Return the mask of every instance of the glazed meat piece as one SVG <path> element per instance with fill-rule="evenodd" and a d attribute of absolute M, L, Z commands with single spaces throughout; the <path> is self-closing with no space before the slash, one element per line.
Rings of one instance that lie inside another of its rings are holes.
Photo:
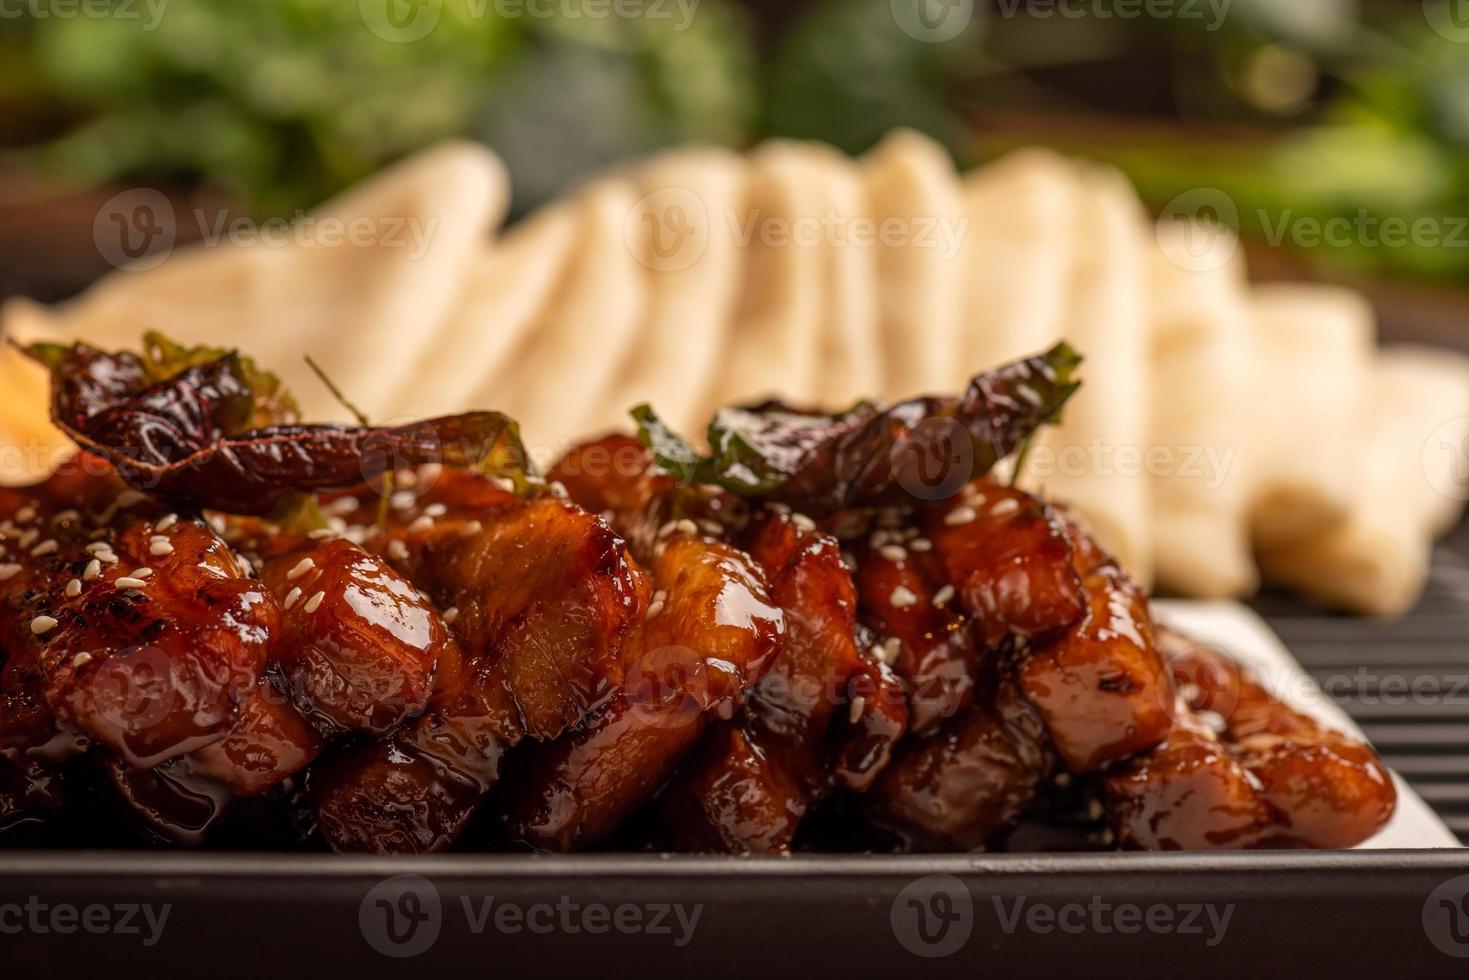
<path fill-rule="evenodd" d="M 1155 643 L 1146 595 L 1095 543 L 1074 520 L 1066 520 L 1068 536 L 1073 543 L 1085 601 L 1084 617 L 1058 636 L 1037 642 L 1019 657 L 1018 678 L 1021 689 L 1041 715 L 1067 768 L 1078 774 L 1091 772 L 1160 743 L 1171 727 L 1172 690 Z"/>
<path fill-rule="evenodd" d="M 908 685 L 912 730 L 921 736 L 932 732 L 945 720 L 959 714 L 973 699 L 978 660 L 969 618 L 964 614 L 954 587 L 945 584 L 944 573 L 928 539 L 898 530 L 876 530 L 855 550 L 857 583 L 863 619 L 878 635 L 878 648 Z"/>
<path fill-rule="evenodd" d="M 990 649 L 1012 635 L 1031 638 L 1069 627 L 1082 618 L 1085 606 L 1069 542 L 1059 516 L 1040 500 L 1017 490 L 980 481 L 950 500 L 924 510 L 921 523 L 924 537 L 931 542 L 945 582 L 954 586 L 960 606 L 975 619 L 981 645 Z"/>
<path fill-rule="evenodd" d="M 481 479 L 446 473 L 414 501 L 414 509 L 395 508 L 389 533 L 371 539 L 442 610 L 456 641 L 440 660 L 436 688 L 427 712 L 398 731 L 320 765 L 313 781 L 321 831 L 336 850 L 380 852 L 426 852 L 445 848 L 459 836 L 476 808 L 499 779 L 502 754 L 523 738 L 554 739 L 609 696 L 622 681 L 630 636 L 650 599 L 648 577 L 630 561 L 620 540 L 599 519 L 552 497 L 523 501 Z"/>
<path fill-rule="evenodd" d="M 704 535 L 675 533 L 668 536 L 650 567 L 657 590 L 640 637 L 642 653 L 621 690 L 583 728 L 560 741 L 535 750 L 518 760 L 517 777 L 505 794 L 506 822 L 513 837 L 543 850 L 568 850 L 602 841 L 652 796 L 698 739 L 712 717 L 731 718 L 746 687 L 765 673 L 786 635 L 783 611 L 773 603 L 765 573 L 747 554 Z"/>
<path fill-rule="evenodd" d="M 1007 680 L 982 693 L 971 706 L 927 738 L 906 740 L 863 802 L 874 823 L 895 831 L 912 849 L 967 850 L 980 848 L 1010 827 L 1030 805 L 1053 767 L 1041 720 Z"/>
<path fill-rule="evenodd" d="M 885 763 L 907 721 L 907 706 L 901 689 L 880 665 L 871 665 L 857 645 L 856 594 L 836 541 L 799 516 L 776 510 L 760 515 L 738 540 L 763 567 L 772 584 L 772 598 L 783 610 L 787 628 L 785 643 L 767 675 L 755 686 L 744 712 L 729 726 L 737 732 L 712 736 L 663 795 L 674 840 L 687 848 L 743 853 L 786 853 L 806 811 L 830 790 L 838 774 L 847 784 L 866 786 Z M 833 726 L 844 715 L 847 726 Z"/>
<path fill-rule="evenodd" d="M 1105 779 L 1106 806 L 1114 833 L 1121 847 L 1150 850 L 1198 850 L 1243 849 L 1257 846 L 1269 835 L 1276 818 L 1262 797 L 1260 783 L 1240 762 L 1231 756 L 1214 731 L 1201 722 L 1185 702 L 1177 704 L 1175 722 L 1162 743 L 1122 764 Z"/>
<path fill-rule="evenodd" d="M 231 800 L 231 790 L 219 781 L 196 774 L 184 759 L 173 759 L 153 768 L 139 768 L 111 753 L 103 753 L 100 762 L 105 776 L 127 808 L 126 812 L 145 836 L 162 843 L 184 846 L 198 846 L 204 843 L 209 833 L 217 824 Z"/>
<path fill-rule="evenodd" d="M 405 577 L 383 559 L 342 538 L 303 539 L 291 546 L 275 548 L 261 564 L 261 577 L 283 609 L 283 640 L 274 652 L 299 706 L 323 731 L 352 730 L 381 734 L 422 713 L 430 698 L 437 661 L 448 641 L 448 632 L 436 610 Z"/>
<path fill-rule="evenodd" d="M 255 688 L 280 627 L 280 607 L 239 558 L 202 520 L 162 512 L 140 500 L 118 512 L 102 537 L 86 545 L 72 540 L 40 559 L 45 585 L 29 593 L 21 608 L 38 645 L 47 703 L 62 718 L 118 752 L 132 765 L 145 768 L 209 744 L 235 728 L 243 699 Z"/>
<path fill-rule="evenodd" d="M 1319 848 L 1346 848 L 1366 840 L 1387 822 L 1396 808 L 1396 793 L 1391 777 L 1375 752 L 1361 741 L 1324 726 L 1273 697 L 1252 673 L 1218 652 L 1175 636 L 1170 639 L 1169 662 L 1183 689 L 1199 707 L 1222 719 L 1223 739 L 1231 755 L 1259 782 L 1262 798 L 1278 816 L 1270 843 Z"/>
<path fill-rule="evenodd" d="M 299 772 L 312 762 L 320 752 L 321 740 L 314 729 L 294 707 L 285 689 L 285 681 L 268 675 L 259 681 L 256 690 L 244 700 L 238 723 L 225 737 L 186 756 L 187 768 L 196 774 L 223 783 L 234 796 L 243 797 L 258 795 Z"/>

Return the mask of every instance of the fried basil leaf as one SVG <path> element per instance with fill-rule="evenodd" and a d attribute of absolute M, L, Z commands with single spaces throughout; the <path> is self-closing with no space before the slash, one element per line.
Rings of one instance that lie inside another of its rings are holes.
<path fill-rule="evenodd" d="M 709 455 L 700 456 L 644 405 L 635 411 L 640 440 L 652 450 L 659 465 L 681 481 L 714 483 L 747 497 L 781 501 L 814 513 L 827 513 L 847 507 L 888 505 L 949 496 L 971 480 L 985 475 L 1043 425 L 1056 421 L 1063 406 L 1080 385 L 1074 378 L 1082 357 L 1063 342 L 1045 353 L 976 376 L 961 396 L 916 398 L 883 408 L 867 403 L 833 415 L 804 412 L 775 403 L 719 410 L 708 428 Z"/>

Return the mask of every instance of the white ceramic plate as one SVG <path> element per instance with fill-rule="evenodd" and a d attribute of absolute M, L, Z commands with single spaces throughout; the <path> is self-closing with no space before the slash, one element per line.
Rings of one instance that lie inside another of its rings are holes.
<path fill-rule="evenodd" d="M 1152 603 L 1156 619 L 1202 642 L 1216 645 L 1256 671 L 1269 690 L 1282 700 L 1336 728 L 1361 735 L 1361 731 L 1342 709 L 1329 700 L 1257 613 L 1237 603 L 1161 600 Z M 1394 772 L 1399 801 L 1394 817 L 1376 836 L 1361 844 L 1360 848 L 1422 848 L 1459 847 L 1459 842 L 1426 803 Z"/>

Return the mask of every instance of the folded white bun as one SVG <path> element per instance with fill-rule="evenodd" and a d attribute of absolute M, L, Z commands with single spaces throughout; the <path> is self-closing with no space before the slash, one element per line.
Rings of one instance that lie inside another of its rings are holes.
<path fill-rule="evenodd" d="M 501 393 L 493 384 L 550 302 L 553 290 L 561 283 L 575 251 L 580 216 L 574 201 L 561 201 L 538 211 L 511 229 L 501 240 L 481 246 L 470 267 L 459 298 L 448 315 L 437 343 L 423 346 L 417 367 L 394 400 L 393 411 L 396 417 L 422 417 L 469 410 L 498 408 Z"/>
<path fill-rule="evenodd" d="M 1099 540 L 1140 583 L 1151 584 L 1153 571 L 1150 487 L 1144 463 L 1149 431 L 1149 331 L 1147 294 L 1150 244 L 1145 237 L 1146 220 L 1136 196 L 1120 174 L 1106 169 L 1081 168 L 1071 223 L 1076 247 L 1065 289 L 1066 303 L 1056 336 L 1037 339 L 1036 350 L 1063 338 L 1084 355 L 1081 388 L 1064 409 L 1061 425 L 1043 430 L 1022 476 L 1021 485 L 1073 505 L 1088 520 Z"/>
<path fill-rule="evenodd" d="M 715 385 L 734 322 L 743 268 L 737 222 L 746 191 L 749 168 L 741 156 L 725 150 L 709 148 L 675 152 L 654 159 L 634 174 L 640 199 L 624 234 L 647 279 L 646 316 L 605 400 L 593 429 L 625 426 L 629 409 L 642 402 L 651 402 L 663 420 L 682 432 L 699 433 L 705 426 L 708 393 Z"/>
<path fill-rule="evenodd" d="M 486 389 L 489 405 L 518 420 L 529 451 L 543 465 L 560 455 L 574 439 L 607 422 L 602 411 L 618 370 L 634 347 L 646 310 L 646 271 L 628 243 L 625 230 L 639 197 L 630 180 L 609 177 L 587 186 L 577 194 L 576 253 L 523 342 L 490 376 Z"/>
<path fill-rule="evenodd" d="M 1251 506 L 1252 535 L 1258 548 L 1273 549 L 1314 534 L 1340 521 L 1349 510 L 1360 474 L 1360 444 L 1370 399 L 1375 327 L 1372 311 L 1365 299 L 1353 291 L 1332 286 L 1303 284 L 1258 286 L 1252 298 L 1255 392 L 1241 410 L 1254 414 L 1248 464 L 1255 475 Z"/>
<path fill-rule="evenodd" d="M 184 247 L 146 271 L 113 273 L 77 299 L 39 317 L 5 311 L 5 335 L 31 341 L 31 330 L 55 339 L 79 340 L 110 348 L 137 348 L 142 332 L 156 329 L 178 342 L 241 348 L 282 377 L 312 419 L 342 418 L 345 413 L 304 364 L 303 355 L 312 355 L 355 402 L 376 419 L 391 415 L 399 388 L 413 376 L 416 360 L 404 352 L 434 345 L 474 260 L 508 205 L 508 177 L 496 156 L 477 144 L 457 142 L 434 147 L 386 170 L 313 212 L 284 243 L 260 239 Z"/>
<path fill-rule="evenodd" d="M 1347 516 L 1335 523 L 1259 553 L 1267 578 L 1336 606 L 1371 615 L 1392 616 L 1408 611 L 1421 595 L 1430 564 L 1432 540 L 1455 523 L 1469 494 L 1469 358 L 1439 350 L 1405 348 L 1386 350 L 1371 374 L 1365 429 L 1350 449 L 1364 463 L 1350 489 Z"/>
<path fill-rule="evenodd" d="M 964 378 L 965 369 L 955 356 L 960 344 L 964 268 L 962 243 L 968 227 L 960 186 L 947 151 L 933 140 L 907 129 L 890 134 L 861 161 L 876 239 L 878 303 L 885 368 L 885 397 L 892 399 L 949 391 Z"/>
<path fill-rule="evenodd" d="M 826 185 L 821 169 L 801 144 L 779 141 L 764 144 L 752 154 L 746 198 L 737 216 L 738 234 L 746 257 L 734 325 L 721 356 L 722 372 L 700 415 L 707 419 L 718 407 L 776 397 L 796 405 L 816 404 L 819 389 L 817 361 L 825 302 L 823 271 L 827 246 L 822 221 L 826 206 Z"/>
<path fill-rule="evenodd" d="M 1158 239 L 1152 262 L 1151 441 L 1147 463 L 1152 486 L 1154 545 L 1157 583 L 1168 592 L 1202 598 L 1225 598 L 1253 593 L 1258 584 L 1247 528 L 1248 484 L 1242 447 L 1249 434 L 1248 418 L 1239 409 L 1250 402 L 1250 312 L 1248 291 L 1233 232 L 1162 221 L 1154 228 Z M 1180 251 L 1201 240 L 1212 254 L 1188 250 L 1188 261 L 1180 262 Z"/>

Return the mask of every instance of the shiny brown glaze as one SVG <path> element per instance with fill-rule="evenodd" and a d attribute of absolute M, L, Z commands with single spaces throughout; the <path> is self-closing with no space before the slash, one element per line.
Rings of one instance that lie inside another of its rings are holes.
<path fill-rule="evenodd" d="M 907 740 L 866 798 L 868 813 L 876 823 L 895 831 L 914 849 L 979 849 L 1012 825 L 1030 805 L 1050 771 L 1052 759 L 1039 718 L 1006 681 L 997 689 L 986 690 L 971 706 L 926 738 Z"/>
<path fill-rule="evenodd" d="M 277 551 L 261 563 L 261 578 L 282 605 L 284 637 L 275 654 L 300 708 L 326 730 L 352 730 L 381 734 L 422 713 L 432 692 L 434 672 L 449 636 L 440 615 L 410 582 L 382 558 L 344 539 L 306 540 Z"/>
<path fill-rule="evenodd" d="M 1075 544 L 1076 569 L 1081 578 L 1085 610 L 1081 619 L 1056 637 L 1036 643 L 1019 657 L 1018 680 L 1023 693 L 1040 713 L 1064 762 L 1073 773 L 1088 773 L 1158 744 L 1171 728 L 1172 690 L 1156 647 L 1146 594 L 1073 522 L 1067 522 L 1067 535 Z"/>
<path fill-rule="evenodd" d="M 941 564 L 945 581 L 955 586 L 961 606 L 976 620 L 979 638 L 984 646 L 995 647 L 1008 636 L 1037 637 L 1075 624 L 1086 612 L 1069 541 L 1056 514 L 1038 499 L 1017 490 L 980 481 L 948 501 L 924 510 L 921 527 Z"/>
<path fill-rule="evenodd" d="M 785 638 L 786 626 L 782 610 L 773 604 L 763 568 L 738 549 L 702 535 L 669 535 L 650 567 L 658 592 L 641 634 L 642 656 L 629 670 L 627 683 L 585 727 L 561 741 L 533 750 L 519 761 L 517 778 L 506 794 L 506 822 L 513 837 L 541 849 L 565 850 L 600 842 L 653 796 L 714 717 L 732 718 L 746 687 L 765 673 Z"/>

